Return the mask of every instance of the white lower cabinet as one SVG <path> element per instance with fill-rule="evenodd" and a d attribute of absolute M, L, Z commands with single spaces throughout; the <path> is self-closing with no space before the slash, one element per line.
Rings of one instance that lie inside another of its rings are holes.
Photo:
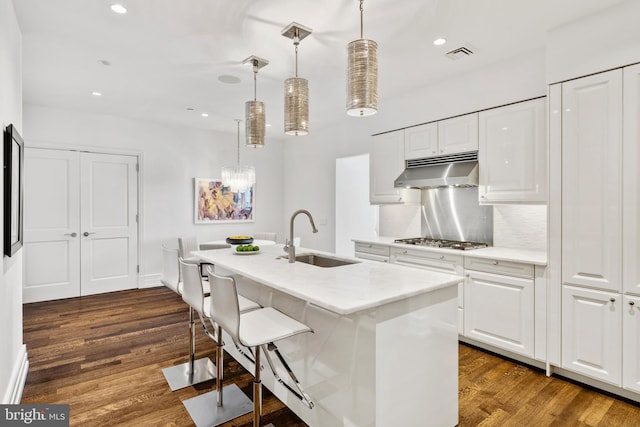
<path fill-rule="evenodd" d="M 355 242 L 354 248 L 355 250 L 355 257 L 357 258 L 370 260 L 374 261 L 385 262 L 389 263 L 389 246 L 383 244 L 379 244 L 363 242 Z"/>
<path fill-rule="evenodd" d="M 466 277 L 464 295 L 464 336 L 519 354 L 532 358 L 534 357 L 534 280 L 497 274 L 466 270 Z"/>
<path fill-rule="evenodd" d="M 562 292 L 562 367 L 605 382 L 621 386 L 621 317 L 620 312 L 623 303 L 620 294 L 616 293 L 582 288 L 564 285 Z"/>
<path fill-rule="evenodd" d="M 622 384 L 624 388 L 635 392 L 640 393 L 640 301 L 640 297 L 624 296 L 623 319 L 623 371 Z"/>

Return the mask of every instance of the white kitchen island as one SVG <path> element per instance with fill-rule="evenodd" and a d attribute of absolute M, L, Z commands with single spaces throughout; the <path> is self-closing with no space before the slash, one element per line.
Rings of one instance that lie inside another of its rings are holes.
<path fill-rule="evenodd" d="M 314 334 L 304 334 L 276 343 L 316 405 L 310 410 L 283 386 L 277 383 L 267 365 L 263 371 L 262 383 L 310 426 L 404 426 L 454 426 L 458 423 L 457 286 L 463 277 L 362 260 L 352 264 L 326 268 L 280 258 L 283 254 L 282 245 L 266 246 L 257 254 L 239 255 L 230 248 L 195 252 L 199 257 L 214 264 L 217 273 L 236 276 L 239 293 L 265 306 L 271 306 L 312 327 Z M 238 353 L 227 336 L 225 350 L 252 373 L 252 363 Z M 311 252 L 332 256 L 323 252 L 297 248 L 297 255 Z M 282 379 L 288 378 L 285 372 L 280 372 Z"/>

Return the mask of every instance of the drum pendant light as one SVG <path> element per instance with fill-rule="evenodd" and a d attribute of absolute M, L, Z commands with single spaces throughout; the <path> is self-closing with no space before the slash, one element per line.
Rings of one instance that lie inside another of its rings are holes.
<path fill-rule="evenodd" d="M 346 102 L 347 114 L 353 116 L 368 116 L 376 113 L 378 108 L 377 79 L 378 70 L 377 51 L 377 42 L 370 40 L 363 39 L 363 0 L 360 0 L 360 39 L 350 42 L 347 47 L 348 55 L 347 74 L 347 98 Z"/>
<path fill-rule="evenodd" d="M 284 122 L 285 134 L 298 136 L 308 134 L 309 130 L 308 87 L 308 80 L 298 77 L 298 47 L 301 40 L 302 40 L 312 32 L 312 30 L 294 22 L 283 29 L 281 33 L 284 36 L 292 39 L 295 47 L 295 77 L 289 78 L 285 80 L 284 106 Z"/>
<path fill-rule="evenodd" d="M 224 167 L 222 169 L 221 177 L 223 186 L 228 186 L 233 193 L 245 192 L 249 188 L 255 184 L 255 168 L 251 166 L 240 166 L 240 119 L 235 119 L 237 126 L 237 161 L 236 166 Z"/>
<path fill-rule="evenodd" d="M 266 127 L 266 120 L 265 105 L 262 101 L 257 101 L 257 74 L 259 69 L 267 65 L 269 61 L 255 56 L 251 56 L 244 60 L 243 64 L 251 64 L 253 69 L 254 77 L 254 100 L 245 102 L 245 118 L 246 122 L 245 129 L 245 134 L 246 145 L 256 148 L 264 146 L 265 133 Z"/>

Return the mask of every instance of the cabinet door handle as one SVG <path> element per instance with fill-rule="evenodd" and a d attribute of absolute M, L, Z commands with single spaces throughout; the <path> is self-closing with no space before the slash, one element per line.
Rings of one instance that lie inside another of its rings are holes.
<path fill-rule="evenodd" d="M 635 304 L 635 302 L 633 301 L 629 301 L 629 305 L 632 306 L 636 305 Z"/>
<path fill-rule="evenodd" d="M 440 260 L 444 260 L 445 258 L 445 257 L 443 254 L 441 257 L 440 255 Z"/>
<path fill-rule="evenodd" d="M 87 237 L 86 236 L 92 235 L 90 234 L 95 234 L 95 232 L 85 232 L 84 231 L 83 236 Z"/>
<path fill-rule="evenodd" d="M 493 260 L 493 265 L 498 265 L 498 261 L 496 259 L 494 262 Z"/>
<path fill-rule="evenodd" d="M 612 303 L 613 303 L 617 300 L 613 297 L 611 297 L 609 301 Z"/>
<path fill-rule="evenodd" d="M 65 233 L 64 235 L 72 237 L 76 237 L 77 235 L 77 233 L 75 232 L 71 232 L 73 233 Z"/>
<path fill-rule="evenodd" d="M 404 249 L 403 254 L 407 254 L 408 253 L 406 249 L 405 251 Z"/>

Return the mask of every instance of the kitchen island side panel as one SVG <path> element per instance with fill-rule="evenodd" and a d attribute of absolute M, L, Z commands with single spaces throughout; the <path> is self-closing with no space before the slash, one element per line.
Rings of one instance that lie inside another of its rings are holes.
<path fill-rule="evenodd" d="M 415 426 L 453 426 L 457 424 L 458 402 L 457 397 L 457 284 L 427 293 L 348 315 L 340 315 L 236 274 L 239 293 L 266 306 L 271 306 L 310 326 L 315 332 L 283 340 L 276 343 L 316 406 L 312 409 L 308 408 L 276 381 L 266 364 L 262 372 L 262 383 L 310 426 L 328 426 L 371 427 L 392 425 Z M 224 349 L 249 371 L 253 373 L 253 365 L 231 345 L 226 345 Z M 217 273 L 230 273 L 216 265 Z M 279 372 L 282 378 L 286 378 L 285 372 Z M 224 337 L 227 343 L 231 342 L 229 337 Z"/>
<path fill-rule="evenodd" d="M 376 426 L 454 426 L 458 424 L 458 352 L 457 297 L 458 287 L 455 285 L 381 307 L 376 314 L 376 355 L 375 359 L 376 373 Z"/>

